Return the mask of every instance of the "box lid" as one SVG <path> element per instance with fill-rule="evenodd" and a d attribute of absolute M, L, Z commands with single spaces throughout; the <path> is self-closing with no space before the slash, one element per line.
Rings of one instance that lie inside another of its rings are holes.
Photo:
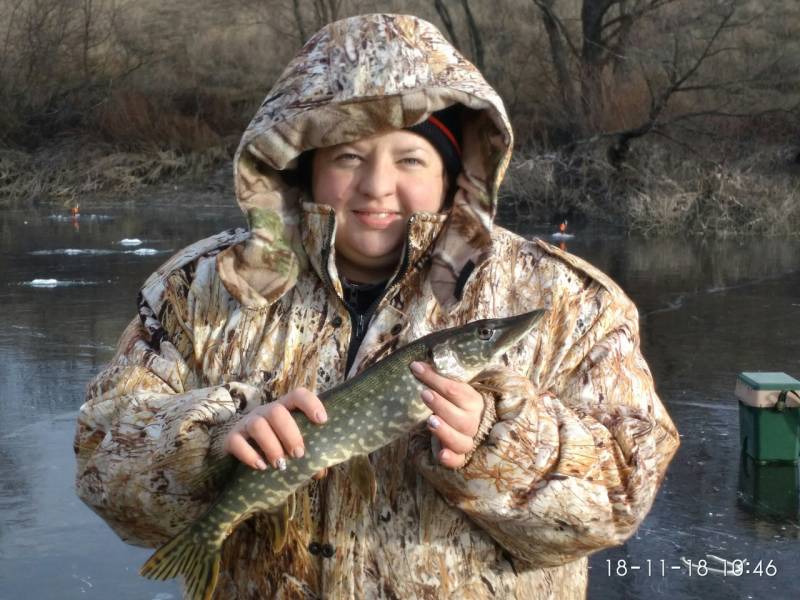
<path fill-rule="evenodd" d="M 800 381 L 782 372 L 743 372 L 738 375 L 739 379 L 753 389 L 758 390 L 782 391 L 795 390 L 800 390 Z"/>

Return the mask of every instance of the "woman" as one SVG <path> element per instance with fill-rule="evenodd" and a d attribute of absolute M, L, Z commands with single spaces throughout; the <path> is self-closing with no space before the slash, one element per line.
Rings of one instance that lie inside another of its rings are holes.
<path fill-rule="evenodd" d="M 228 453 L 254 468 L 280 468 L 304 450 L 291 413 L 302 410 L 313 422 L 324 422 L 326 412 L 316 395 L 361 371 L 404 344 L 430 332 L 481 318 L 505 316 L 541 307 L 550 309 L 541 327 L 507 356 L 507 367 L 485 373 L 469 384 L 446 380 L 424 366 L 417 376 L 430 388 L 423 393 L 434 414 L 425 427 L 369 456 L 378 485 L 375 500 L 366 502 L 351 483 L 348 464 L 338 465 L 302 490 L 284 550 L 271 552 L 269 519 L 260 515 L 240 526 L 226 542 L 216 598 L 318 597 L 335 598 L 584 598 L 589 553 L 624 542 L 646 516 L 679 439 L 656 393 L 639 348 L 637 310 L 613 282 L 584 262 L 538 241 L 526 241 L 493 224 L 498 188 L 510 156 L 512 136 L 501 100 L 475 69 L 430 24 L 409 16 L 367 15 L 332 23 L 313 37 L 279 79 L 245 133 L 234 161 L 237 200 L 249 219 L 249 232 L 226 232 L 187 248 L 152 275 L 140 292 L 139 313 L 123 334 L 116 357 L 91 385 L 77 425 L 78 492 L 127 542 L 157 546 L 202 512 L 214 496 L 214 484 L 201 475 Z"/>

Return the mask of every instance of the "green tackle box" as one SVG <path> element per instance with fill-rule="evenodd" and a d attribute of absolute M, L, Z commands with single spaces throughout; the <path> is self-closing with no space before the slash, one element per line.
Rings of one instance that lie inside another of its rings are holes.
<path fill-rule="evenodd" d="M 756 460 L 764 462 L 797 462 L 800 457 L 800 382 L 784 373 L 766 372 L 742 372 L 737 379 L 735 392 L 739 406 L 740 438 L 742 452 Z"/>
<path fill-rule="evenodd" d="M 800 471 L 795 463 L 783 462 L 766 462 L 758 461 L 746 455 L 740 455 L 738 490 L 738 502 L 744 509 L 758 517 L 772 519 L 788 519 L 797 520 L 800 515 Z"/>

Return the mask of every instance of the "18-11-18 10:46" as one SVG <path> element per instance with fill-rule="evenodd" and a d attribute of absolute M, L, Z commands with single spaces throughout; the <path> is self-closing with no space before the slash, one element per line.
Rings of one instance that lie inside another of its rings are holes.
<path fill-rule="evenodd" d="M 654 560 L 648 559 L 641 564 L 633 564 L 624 559 L 606 559 L 607 575 L 621 577 L 632 575 L 638 572 L 649 577 L 654 576 L 666 577 L 667 573 L 675 571 L 684 572 L 691 576 L 703 577 L 709 574 L 714 574 L 737 577 L 747 575 L 773 577 L 777 574 L 778 570 L 773 560 L 760 560 L 753 562 L 747 559 L 726 560 L 715 557 L 715 566 L 710 566 L 706 559 L 695 560 L 681 558 L 681 564 L 668 564 L 665 559 Z"/>

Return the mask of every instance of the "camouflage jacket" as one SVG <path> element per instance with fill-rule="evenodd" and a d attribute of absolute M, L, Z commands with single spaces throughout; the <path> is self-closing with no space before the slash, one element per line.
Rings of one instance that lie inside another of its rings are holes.
<path fill-rule="evenodd" d="M 527 241 L 493 224 L 498 187 L 511 153 L 512 137 L 502 103 L 485 81 L 429 24 L 412 17 L 370 15 L 332 23 L 311 39 L 278 81 L 247 130 L 235 158 L 236 194 L 250 224 L 249 231 L 228 231 L 186 248 L 152 275 L 141 290 L 138 314 L 122 335 L 115 358 L 91 383 L 76 428 L 77 492 L 126 542 L 157 546 L 202 512 L 214 498 L 214 484 L 200 477 L 222 454 L 221 441 L 234 422 L 255 406 L 301 385 L 320 393 L 370 365 L 403 344 L 435 330 L 482 318 L 512 315 L 542 306 L 550 310 L 535 332 L 508 354 L 506 367 L 485 374 L 475 383 L 486 401 L 484 425 L 468 463 L 458 471 L 444 468 L 432 461 L 431 438 L 424 427 L 369 456 L 378 484 L 377 498 L 368 504 L 351 484 L 346 463 L 301 490 L 283 551 L 271 552 L 269 520 L 258 515 L 237 528 L 225 544 L 217 598 L 581 598 L 585 596 L 588 553 L 622 543 L 645 518 L 678 442 L 678 434 L 654 391 L 651 375 L 640 353 L 637 310 L 615 284 L 591 266 L 540 241 Z M 416 213 L 409 222 L 403 259 L 374 313 L 349 373 L 345 371 L 351 327 L 334 258 L 335 219 L 330 208 L 304 201 L 304 193 L 288 176 L 300 152 L 411 124 L 456 101 L 468 107 L 464 122 L 464 166 L 451 210 L 442 214 Z"/>

